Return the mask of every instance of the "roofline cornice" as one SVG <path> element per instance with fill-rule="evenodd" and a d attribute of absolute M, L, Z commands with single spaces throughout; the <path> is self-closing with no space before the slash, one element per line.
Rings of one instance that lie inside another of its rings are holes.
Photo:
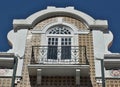
<path fill-rule="evenodd" d="M 24 29 L 28 28 L 27 29 L 34 27 L 36 23 L 37 23 L 47 18 L 53 17 L 56 16 L 68 16 L 78 19 L 76 20 L 81 20 L 87 24 L 89 28 L 90 26 L 92 29 L 96 28 L 100 28 L 107 29 L 108 25 L 107 20 L 96 20 L 90 16 L 85 13 L 82 12 L 74 9 L 74 7 L 59 8 L 53 7 L 47 7 L 47 9 L 43 10 L 40 11 L 33 14 L 27 18 L 25 19 L 14 19 L 13 22 L 13 26 L 15 31 L 16 31 L 23 28 Z"/>

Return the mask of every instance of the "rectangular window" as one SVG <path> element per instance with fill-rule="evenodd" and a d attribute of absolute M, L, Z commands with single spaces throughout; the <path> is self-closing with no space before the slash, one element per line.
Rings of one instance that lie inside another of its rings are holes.
<path fill-rule="evenodd" d="M 59 52 L 60 56 L 59 59 L 63 60 L 66 59 L 71 59 L 71 38 L 66 37 L 64 38 L 60 38 L 62 37 L 57 38 L 51 37 L 53 38 L 48 38 L 48 46 L 47 59 L 58 59 L 58 50 L 59 48 Z M 58 42 L 60 46 L 58 47 Z"/>
<path fill-rule="evenodd" d="M 71 59 L 71 38 L 61 38 L 61 59 Z"/>
<path fill-rule="evenodd" d="M 71 59 L 71 46 L 61 46 L 61 59 Z"/>
<path fill-rule="evenodd" d="M 47 59 L 57 59 L 57 46 L 48 46 Z"/>
<path fill-rule="evenodd" d="M 58 42 L 58 38 L 48 38 L 48 46 L 47 59 L 57 59 L 57 52 Z"/>

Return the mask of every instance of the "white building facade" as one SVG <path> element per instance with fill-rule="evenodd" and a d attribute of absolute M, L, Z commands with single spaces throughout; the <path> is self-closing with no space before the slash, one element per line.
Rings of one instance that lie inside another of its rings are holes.
<path fill-rule="evenodd" d="M 87 14 L 80 11 L 74 9 L 74 7 L 59 8 L 53 7 L 47 7 L 47 9 L 37 12 L 25 19 L 17 19 L 13 20 L 13 29 L 8 34 L 8 38 L 9 42 L 12 47 L 9 51 L 0 53 L 0 87 L 57 87 L 120 87 L 120 53 L 111 53 L 108 49 L 111 45 L 113 38 L 113 36 L 110 30 L 108 30 L 108 24 L 107 20 L 96 20 L 92 17 Z"/>

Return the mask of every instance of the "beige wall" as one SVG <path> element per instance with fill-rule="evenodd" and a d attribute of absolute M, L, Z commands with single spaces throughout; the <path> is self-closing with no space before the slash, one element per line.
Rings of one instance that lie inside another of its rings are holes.
<path fill-rule="evenodd" d="M 36 56 L 35 59 L 33 59 L 31 54 L 32 52 L 32 46 L 39 46 L 41 42 L 41 35 L 39 34 L 32 34 L 29 30 L 28 32 L 28 36 L 31 35 L 32 35 L 32 38 L 28 38 L 26 42 L 25 58 L 24 61 L 23 69 L 22 74 L 22 78 L 20 82 L 20 83 L 17 84 L 16 87 L 35 87 L 30 85 L 35 83 L 34 82 L 35 80 L 36 82 L 36 78 L 35 77 L 33 78 L 32 76 L 31 81 L 30 80 L 30 79 L 28 70 L 27 65 L 31 63 L 36 63 L 37 59 L 38 61 L 37 56 L 37 51 L 39 50 L 34 50 L 35 52 L 34 56 Z M 90 67 L 90 78 L 87 78 L 91 80 L 89 84 L 86 85 L 91 85 L 91 83 L 93 87 L 101 87 L 101 85 L 99 85 L 96 83 L 95 74 L 95 66 L 94 61 L 93 46 L 93 39 L 91 31 L 89 34 L 81 35 L 79 35 L 78 42 L 79 40 L 79 45 L 84 46 L 86 46 L 86 51 L 87 57 Z M 63 21 L 68 23 L 78 28 L 79 29 L 86 29 L 87 31 L 87 27 L 84 22 L 83 24 L 82 21 L 74 19 L 74 18 L 67 17 L 63 17 Z M 57 17 L 53 18 L 46 19 L 37 24 L 36 25 L 33 29 L 33 30 L 36 29 L 43 29 L 44 27 L 45 26 L 50 23 L 53 23 L 57 21 Z M 85 64 L 86 62 L 85 58 L 83 56 L 80 60 L 81 65 L 82 64 Z M 109 80 L 105 81 L 107 82 L 106 86 L 107 84 L 107 87 L 109 87 L 111 86 L 107 83 L 111 83 L 110 82 Z M 118 85 L 119 83 L 120 85 L 120 82 L 118 83 L 118 80 L 117 80 L 113 82 L 117 82 Z M 120 87 L 118 86 L 113 86 L 116 87 Z M 34 83 L 31 83 L 29 82 L 33 82 Z M 84 84 L 84 81 L 83 82 Z"/>

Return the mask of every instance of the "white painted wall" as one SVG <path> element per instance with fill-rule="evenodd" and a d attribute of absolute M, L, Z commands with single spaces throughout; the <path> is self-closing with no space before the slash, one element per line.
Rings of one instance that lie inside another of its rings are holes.
<path fill-rule="evenodd" d="M 23 61 L 25 50 L 26 41 L 27 37 L 27 31 L 29 30 L 25 29 L 21 29 L 23 30 L 20 30 L 16 32 L 15 33 L 12 29 L 8 34 L 8 39 L 9 41 L 12 45 L 12 49 L 9 50 L 8 53 L 15 53 L 16 57 L 17 55 L 18 60 L 17 71 L 16 76 L 21 76 L 22 74 Z"/>
<path fill-rule="evenodd" d="M 111 31 L 109 31 L 109 32 L 104 34 L 105 47 L 105 54 L 111 53 L 108 49 L 110 42 L 112 44 L 113 39 L 113 35 Z"/>
<path fill-rule="evenodd" d="M 95 73 L 96 77 L 101 77 L 101 61 L 100 60 L 96 60 L 95 58 L 94 62 L 95 60 Z"/>
<path fill-rule="evenodd" d="M 95 73 L 96 77 L 101 77 L 101 63 L 100 59 L 104 59 L 104 55 L 105 47 L 104 35 L 102 31 L 98 30 L 94 30 L 92 31 L 93 35 L 93 44 L 94 48 L 93 46 L 94 50 L 94 56 L 95 68 L 95 72 L 96 74 Z"/>
<path fill-rule="evenodd" d="M 95 59 L 103 59 L 104 57 L 105 46 L 104 35 L 102 31 L 97 30 L 94 30 L 92 31 L 93 35 L 93 41 L 94 51 L 94 55 Z"/>
<path fill-rule="evenodd" d="M 94 50 L 94 57 L 95 61 L 94 59 L 95 63 L 95 67 L 96 77 L 101 77 L 101 59 L 104 59 L 104 54 L 108 53 L 112 53 L 109 51 L 108 52 L 108 47 L 111 42 L 112 42 L 113 38 L 113 36 L 111 32 L 110 31 L 107 33 L 103 33 L 102 31 L 98 30 L 94 30 L 92 31 L 93 35 L 93 44 L 94 48 L 93 46 Z"/>
<path fill-rule="evenodd" d="M 8 34 L 8 39 L 9 41 L 12 45 L 12 49 L 7 52 L 12 52 L 20 56 L 21 57 L 23 57 L 24 56 L 25 46 L 27 35 L 27 29 L 22 29 L 24 30 L 20 30 L 16 32 L 15 33 L 12 29 Z"/>

